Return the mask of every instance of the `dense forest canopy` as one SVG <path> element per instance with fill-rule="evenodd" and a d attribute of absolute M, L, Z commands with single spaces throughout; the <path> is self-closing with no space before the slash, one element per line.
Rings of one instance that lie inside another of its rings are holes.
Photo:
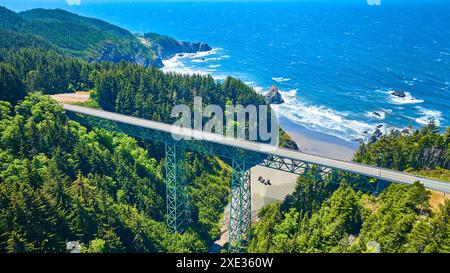
<path fill-rule="evenodd" d="M 315 175 L 298 178 L 296 189 L 294 193 L 288 196 L 284 202 L 271 204 L 263 208 L 259 214 L 260 220 L 252 229 L 252 238 L 247 249 L 249 252 L 302 253 L 347 252 L 357 253 L 366 252 L 384 252 L 388 253 L 409 252 L 450 252 L 450 200 L 448 200 L 435 211 L 430 210 L 429 193 L 421 184 L 408 185 L 392 184 L 377 197 L 357 192 L 351 188 L 343 180 L 337 189 L 327 181 L 318 181 Z"/>
<path fill-rule="evenodd" d="M 374 143 L 362 144 L 359 148 L 354 159 L 357 162 L 403 171 L 407 171 L 450 181 L 450 129 L 449 127 L 443 135 L 439 133 L 439 129 L 432 121 L 429 125 L 424 127 L 409 134 L 400 134 L 395 131 L 382 137 Z"/>
<path fill-rule="evenodd" d="M 183 104 L 192 107 L 194 96 L 201 96 L 204 104 L 216 104 L 224 108 L 226 104 L 240 104 L 245 106 L 251 104 L 260 105 L 266 103 L 263 97 L 239 80 L 229 77 L 224 82 L 217 82 L 211 76 L 166 74 L 153 67 L 147 68 L 142 65 L 124 62 L 116 64 L 110 62 L 88 63 L 81 59 L 72 57 L 42 41 L 35 46 L 26 47 L 28 35 L 8 32 L 8 41 L 4 42 L 4 47 L 0 49 L 0 64 L 5 64 L 9 69 L 3 68 L 5 75 L 0 80 L 4 88 L 0 91 L 6 93 L 1 99 L 14 103 L 24 98 L 25 92 L 11 92 L 19 86 L 24 86 L 27 92 L 38 91 L 47 94 L 53 94 L 80 91 L 92 91 L 92 96 L 103 109 L 159 121 L 172 122 L 176 121 L 171 116 L 171 111 L 174 105 Z M 281 131 L 280 145 L 298 150 L 297 145 L 290 139 L 288 135 Z M 13 81 L 7 80 L 10 78 L 19 79 Z"/>
<path fill-rule="evenodd" d="M 339 187 L 326 180 L 320 179 L 312 172 L 304 177 L 299 177 L 295 191 L 282 202 L 266 206 L 260 213 L 261 221 L 252 228 L 252 239 L 248 247 L 248 252 L 386 252 L 390 253 L 403 252 L 450 252 L 450 201 L 448 197 L 438 208 L 430 209 L 430 193 L 418 182 L 411 186 L 407 185 L 393 184 L 376 197 L 356 191 L 348 186 L 344 180 Z M 439 179 L 450 181 L 450 127 L 445 134 L 440 134 L 437 127 L 432 123 L 406 136 L 394 131 L 375 142 L 360 145 L 353 161 L 372 165 L 406 171 Z"/>
<path fill-rule="evenodd" d="M 207 251 L 208 244 L 219 235 L 224 208 L 228 201 L 230 167 L 219 159 L 187 153 L 189 166 L 187 174 L 194 224 L 184 235 L 171 235 L 165 226 L 165 191 L 163 177 L 164 159 L 161 145 L 139 141 L 126 136 L 102 130 L 93 130 L 68 119 L 56 103 L 47 97 L 36 93 L 52 94 L 79 91 L 90 91 L 99 106 L 105 109 L 157 120 L 170 121 L 170 111 L 173 105 L 181 103 L 191 105 L 193 96 L 202 96 L 205 102 L 223 105 L 227 103 L 258 104 L 265 103 L 264 99 L 253 90 L 238 80 L 229 78 L 221 84 L 208 76 L 166 74 L 155 68 L 146 68 L 142 65 L 123 62 L 116 64 L 111 62 L 89 63 L 82 58 L 75 58 L 52 41 L 26 33 L 2 28 L 0 64 L 1 137 L 0 214 L 1 252 L 65 252 L 67 240 L 81 243 L 85 252 L 186 252 Z M 25 15 L 35 20 L 40 10 Z M 61 20 L 50 16 L 47 21 Z M 285 134 L 284 143 L 290 141 Z M 19 21 L 24 20 L 11 13 Z M 68 19 L 78 21 L 78 17 Z"/>
<path fill-rule="evenodd" d="M 194 96 L 202 96 L 204 104 L 265 104 L 264 98 L 239 80 L 230 77 L 219 83 L 209 76 L 169 74 L 122 56 L 123 63 L 113 59 L 108 62 L 91 62 L 99 50 L 112 49 L 120 56 L 130 50 L 154 58 L 151 51 L 144 53 L 136 37 L 127 31 L 96 19 L 85 18 L 59 10 L 35 10 L 18 14 L 0 7 L 0 222 L 0 252 L 64 252 L 68 241 L 80 242 L 83 252 L 205 252 L 212 241 L 219 236 L 223 210 L 227 203 L 231 171 L 229 165 L 217 158 L 188 153 L 187 176 L 193 211 L 193 225 L 185 234 L 169 234 L 165 224 L 164 162 L 162 146 L 102 129 L 87 128 L 68 118 L 58 104 L 45 95 L 78 91 L 90 91 L 96 105 L 107 110 L 165 122 L 173 122 L 169 112 L 176 103 L 192 106 Z M 438 208 L 430 208 L 430 193 L 417 183 L 412 186 L 392 185 L 377 197 L 357 192 L 342 180 L 338 186 L 322 179 L 311 171 L 298 179 L 296 190 L 281 203 L 270 204 L 262 209 L 259 222 L 254 226 L 247 251 L 256 252 L 450 252 L 450 204 L 448 200 Z M 440 135 L 434 123 L 410 134 L 390 133 L 374 143 L 360 145 L 354 161 L 414 173 L 450 181 L 450 129 Z M 282 131 L 281 146 L 296 148 L 295 143 Z M 68 35 L 65 24 L 72 26 L 69 40 L 62 38 Z"/>
<path fill-rule="evenodd" d="M 78 241 L 87 249 L 94 244 L 102 244 L 102 251 L 153 252 L 186 252 L 207 251 L 207 243 L 219 235 L 219 224 L 228 195 L 229 167 L 216 158 L 207 158 L 189 154 L 191 164 L 187 174 L 191 183 L 189 189 L 191 195 L 195 222 L 191 229 L 182 235 L 170 234 L 165 225 L 165 191 L 163 179 L 163 162 L 149 156 L 149 150 L 145 149 L 133 138 L 103 130 L 90 130 L 67 118 L 58 104 L 47 97 L 35 94 L 30 96 L 13 108 L 8 102 L 1 102 L 0 113 L 1 122 L 0 131 L 0 252 L 64 252 L 66 241 Z"/>
<path fill-rule="evenodd" d="M 59 9 L 52 10 L 36 9 L 17 13 L 0 6 L 0 28 L 4 31 L 6 30 L 14 34 L 19 33 L 25 35 L 30 42 L 36 45 L 40 45 L 40 40 L 44 39 L 52 46 L 71 56 L 83 58 L 88 61 L 107 61 L 118 62 L 123 60 L 148 66 L 154 65 L 159 67 L 163 64 L 155 52 L 149 47 L 144 44 L 134 35 L 126 30 L 103 21 L 96 19 L 84 17 Z"/>

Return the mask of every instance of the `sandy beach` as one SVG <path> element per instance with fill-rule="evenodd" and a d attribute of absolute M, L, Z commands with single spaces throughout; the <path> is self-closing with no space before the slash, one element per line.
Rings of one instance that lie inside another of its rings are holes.
<path fill-rule="evenodd" d="M 263 206 L 273 202 L 281 201 L 295 190 L 297 175 L 264 167 L 260 166 L 256 166 L 251 169 L 251 200 L 252 222 L 258 222 L 257 214 Z M 301 150 L 308 153 L 315 154 L 337 159 L 350 161 L 353 157 L 358 145 L 357 143 L 352 143 L 333 136 L 318 132 L 312 131 L 300 125 L 298 125 L 282 117 L 280 121 L 281 126 L 292 138 L 297 144 Z M 227 206 L 224 213 L 224 218 L 222 222 L 221 236 L 210 248 L 210 252 L 218 252 L 221 248 L 228 240 L 228 236 L 229 206 Z M 271 185 L 267 186 L 259 181 L 259 176 L 270 181 Z"/>
<path fill-rule="evenodd" d="M 352 143 L 333 136 L 322 133 L 309 130 L 302 126 L 294 123 L 282 117 L 280 121 L 281 126 L 293 139 L 297 144 L 301 150 L 307 153 L 315 154 L 337 159 L 351 161 L 359 143 Z M 281 171 L 271 169 L 259 166 L 257 166 L 251 169 L 252 212 L 255 216 L 260 209 L 265 205 L 277 201 L 282 201 L 286 196 L 294 191 L 297 177 L 296 175 Z M 260 176 L 267 180 L 270 179 L 271 186 L 267 186 L 257 180 Z"/>
<path fill-rule="evenodd" d="M 324 156 L 331 158 L 348 161 L 351 161 L 359 145 L 357 142 L 350 142 L 334 136 L 310 130 L 285 118 L 280 118 L 280 125 L 292 138 L 303 152 Z"/>

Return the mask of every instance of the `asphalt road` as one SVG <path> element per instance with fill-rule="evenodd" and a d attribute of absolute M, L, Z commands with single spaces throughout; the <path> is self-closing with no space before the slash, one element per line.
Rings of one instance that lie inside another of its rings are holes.
<path fill-rule="evenodd" d="M 288 160 L 295 160 L 309 163 L 362 175 L 396 183 L 407 184 L 412 184 L 417 181 L 421 182 L 426 188 L 446 193 L 450 193 L 450 183 L 439 181 L 410 174 L 372 166 L 333 159 L 325 157 L 292 150 L 285 149 L 266 144 L 243 140 L 187 128 L 179 127 L 169 124 L 147 120 L 115 113 L 73 105 L 66 104 L 62 104 L 64 110 L 96 117 L 127 124 L 164 132 L 183 137 L 211 142 L 247 150 L 275 156 Z"/>

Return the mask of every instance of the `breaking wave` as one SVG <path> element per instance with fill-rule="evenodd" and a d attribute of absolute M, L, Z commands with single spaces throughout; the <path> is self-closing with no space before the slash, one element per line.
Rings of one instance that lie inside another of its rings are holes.
<path fill-rule="evenodd" d="M 415 119 L 416 122 L 422 125 L 426 125 L 429 124 L 430 121 L 434 119 L 436 125 L 439 126 L 440 126 L 440 121 L 442 114 L 442 112 L 434 110 L 427 109 L 420 106 L 416 106 L 415 108 L 416 108 L 421 115 L 421 116 Z"/>
<path fill-rule="evenodd" d="M 278 83 L 281 83 L 286 82 L 291 80 L 289 78 L 279 77 L 272 77 L 272 80 Z"/>
<path fill-rule="evenodd" d="M 390 102 L 397 105 L 410 104 L 417 104 L 425 102 L 423 101 L 425 100 L 418 99 L 412 96 L 413 95 L 409 92 L 405 92 L 405 97 L 403 97 L 403 98 L 392 95 L 393 90 L 386 92 L 389 96 L 389 98 Z"/>
<path fill-rule="evenodd" d="M 322 106 L 314 105 L 299 99 L 296 95 L 296 90 L 285 91 L 287 92 L 280 91 L 285 100 L 285 104 L 280 105 L 281 115 L 287 118 L 293 122 L 306 127 L 311 130 L 315 130 L 339 137 L 348 141 L 353 141 L 364 136 L 364 132 L 372 132 L 375 126 L 375 125 L 356 120 L 351 118 L 348 113 L 341 112 Z"/>

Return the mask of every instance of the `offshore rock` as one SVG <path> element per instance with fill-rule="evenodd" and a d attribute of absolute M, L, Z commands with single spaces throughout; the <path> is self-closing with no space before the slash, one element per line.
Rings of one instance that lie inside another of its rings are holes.
<path fill-rule="evenodd" d="M 276 86 L 272 86 L 266 95 L 266 102 L 269 104 L 282 104 L 285 102 L 282 97 L 277 87 Z"/>
<path fill-rule="evenodd" d="M 402 98 L 406 97 L 406 95 L 404 91 L 397 91 L 399 90 L 391 92 L 391 95 L 396 96 Z"/>

